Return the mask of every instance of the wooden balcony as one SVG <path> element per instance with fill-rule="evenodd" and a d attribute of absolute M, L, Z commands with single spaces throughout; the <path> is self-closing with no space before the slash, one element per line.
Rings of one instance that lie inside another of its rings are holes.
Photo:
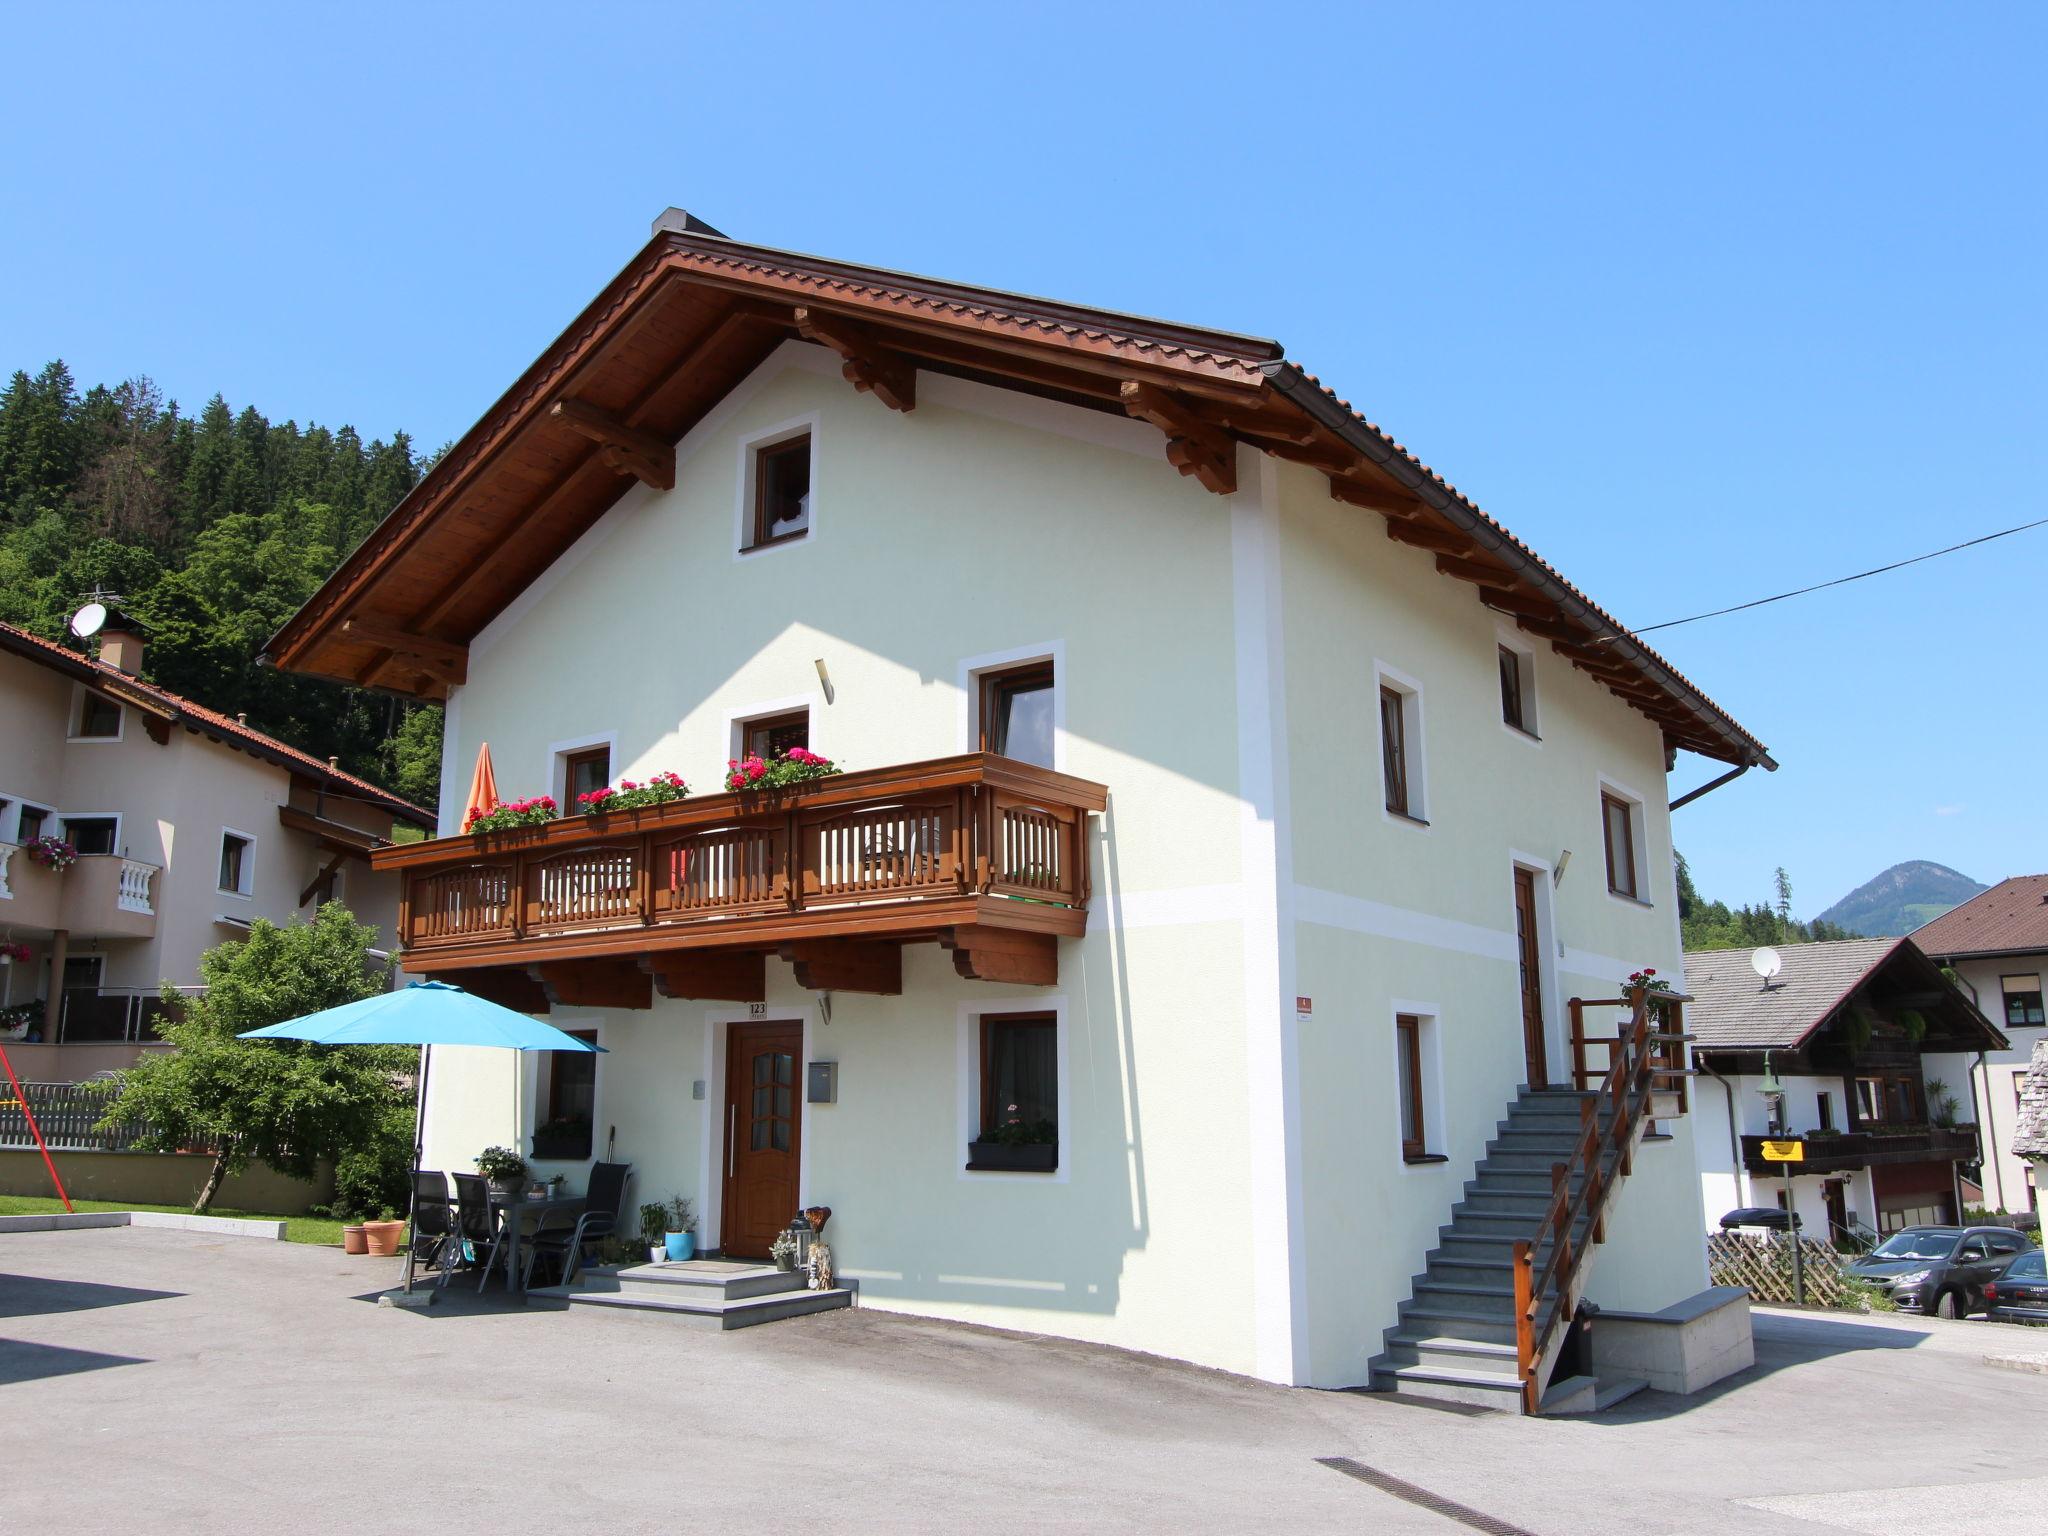
<path fill-rule="evenodd" d="M 813 989 L 900 992 L 902 943 L 936 940 L 950 950 L 961 976 L 1045 986 L 1057 981 L 1056 939 L 1083 933 L 1091 887 L 1087 817 L 1107 805 L 1104 786 L 989 754 L 967 755 L 835 776 L 775 795 L 721 793 L 626 813 L 568 817 L 544 826 L 377 849 L 371 864 L 403 876 L 399 929 L 407 971 L 441 976 L 511 1005 L 538 1011 L 549 1005 L 647 1007 L 654 987 L 672 997 L 757 1001 L 765 999 L 765 958 L 776 953 Z"/>
<path fill-rule="evenodd" d="M 1804 1160 L 1791 1166 L 1794 1174 L 1822 1174 L 1883 1165 L 1932 1162 L 1974 1162 L 1980 1157 L 1976 1126 L 1967 1124 L 1952 1127 L 1920 1126 L 1893 1126 L 1836 1133 L 1809 1132 L 1789 1139 L 1803 1142 Z M 1744 1163 L 1750 1173 L 1776 1175 L 1783 1172 L 1782 1165 L 1764 1160 L 1763 1145 L 1768 1137 L 1744 1135 L 1742 1139 Z"/>

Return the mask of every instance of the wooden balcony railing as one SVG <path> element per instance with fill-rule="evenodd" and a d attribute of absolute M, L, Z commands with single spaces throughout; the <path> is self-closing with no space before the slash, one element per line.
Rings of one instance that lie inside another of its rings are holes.
<path fill-rule="evenodd" d="M 888 768 L 845 773 L 772 795 L 722 793 L 625 813 L 570 817 L 535 828 L 393 846 L 372 852 L 373 866 L 402 872 L 400 934 L 409 969 L 433 971 L 701 946 L 765 948 L 817 936 L 926 937 L 955 926 L 1004 927 L 1051 935 L 1079 935 L 1091 892 L 1086 817 L 1107 805 L 1103 786 L 989 754 L 972 754 Z"/>
<path fill-rule="evenodd" d="M 1854 1130 L 1839 1133 L 1810 1131 L 1788 1138 L 1742 1137 L 1743 1162 L 1750 1173 L 1779 1173 L 1780 1166 L 1763 1159 L 1764 1141 L 1790 1139 L 1802 1142 L 1803 1160 L 1794 1171 L 1809 1174 L 1902 1163 L 1976 1161 L 1980 1156 L 1977 1129 L 1973 1124 L 1944 1127 L 1929 1125 Z"/>

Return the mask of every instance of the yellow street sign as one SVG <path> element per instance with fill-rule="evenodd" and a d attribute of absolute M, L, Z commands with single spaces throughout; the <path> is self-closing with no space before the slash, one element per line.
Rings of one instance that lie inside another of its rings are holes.
<path fill-rule="evenodd" d="M 1796 1140 L 1767 1140 L 1762 1143 L 1762 1156 L 1766 1162 L 1792 1163 L 1803 1162 L 1803 1142 Z"/>

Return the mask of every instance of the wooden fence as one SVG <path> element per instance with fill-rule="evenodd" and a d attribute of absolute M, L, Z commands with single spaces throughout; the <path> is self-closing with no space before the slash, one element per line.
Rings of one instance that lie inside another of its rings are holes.
<path fill-rule="evenodd" d="M 1707 1242 L 1711 1283 L 1746 1287 L 1757 1302 L 1791 1304 L 1795 1300 L 1791 1233 L 1749 1234 L 1727 1231 L 1709 1234 Z M 1797 1240 L 1803 1265 L 1806 1305 L 1862 1310 L 1862 1301 L 1844 1278 L 1845 1257 L 1818 1239 L 1801 1237 Z"/>
<path fill-rule="evenodd" d="M 0 1149 L 33 1148 L 35 1144 L 22 1103 L 25 1099 L 45 1142 L 53 1150 L 122 1151 L 150 1128 L 142 1122 L 125 1122 L 110 1130 L 95 1129 L 111 1100 L 76 1083 L 23 1083 L 21 1099 L 16 1099 L 6 1082 L 0 1080 Z"/>

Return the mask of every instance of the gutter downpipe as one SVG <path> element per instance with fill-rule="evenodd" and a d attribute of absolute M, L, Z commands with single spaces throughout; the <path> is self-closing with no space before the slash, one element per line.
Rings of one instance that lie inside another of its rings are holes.
<path fill-rule="evenodd" d="M 1988 1167 L 1995 1185 L 2001 1214 L 2008 1210 L 2002 1178 L 2002 1167 L 1997 1151 L 1995 1116 L 1988 1116 L 1992 1096 L 1989 1092 L 1988 1051 L 1980 1049 L 1970 1076 L 1973 1121 L 1978 1127 L 1980 1174 Z M 1980 1074 L 1985 1078 L 1986 1095 L 1979 1098 L 1978 1079 Z"/>
<path fill-rule="evenodd" d="M 1707 1060 L 1703 1054 L 1695 1052 L 1693 1058 L 1696 1064 L 1707 1072 L 1723 1089 L 1725 1100 L 1732 1164 L 1735 1179 L 1738 1207 L 1750 1204 L 1750 1192 L 1745 1188 L 1746 1172 L 1741 1157 L 1732 1086 Z"/>

